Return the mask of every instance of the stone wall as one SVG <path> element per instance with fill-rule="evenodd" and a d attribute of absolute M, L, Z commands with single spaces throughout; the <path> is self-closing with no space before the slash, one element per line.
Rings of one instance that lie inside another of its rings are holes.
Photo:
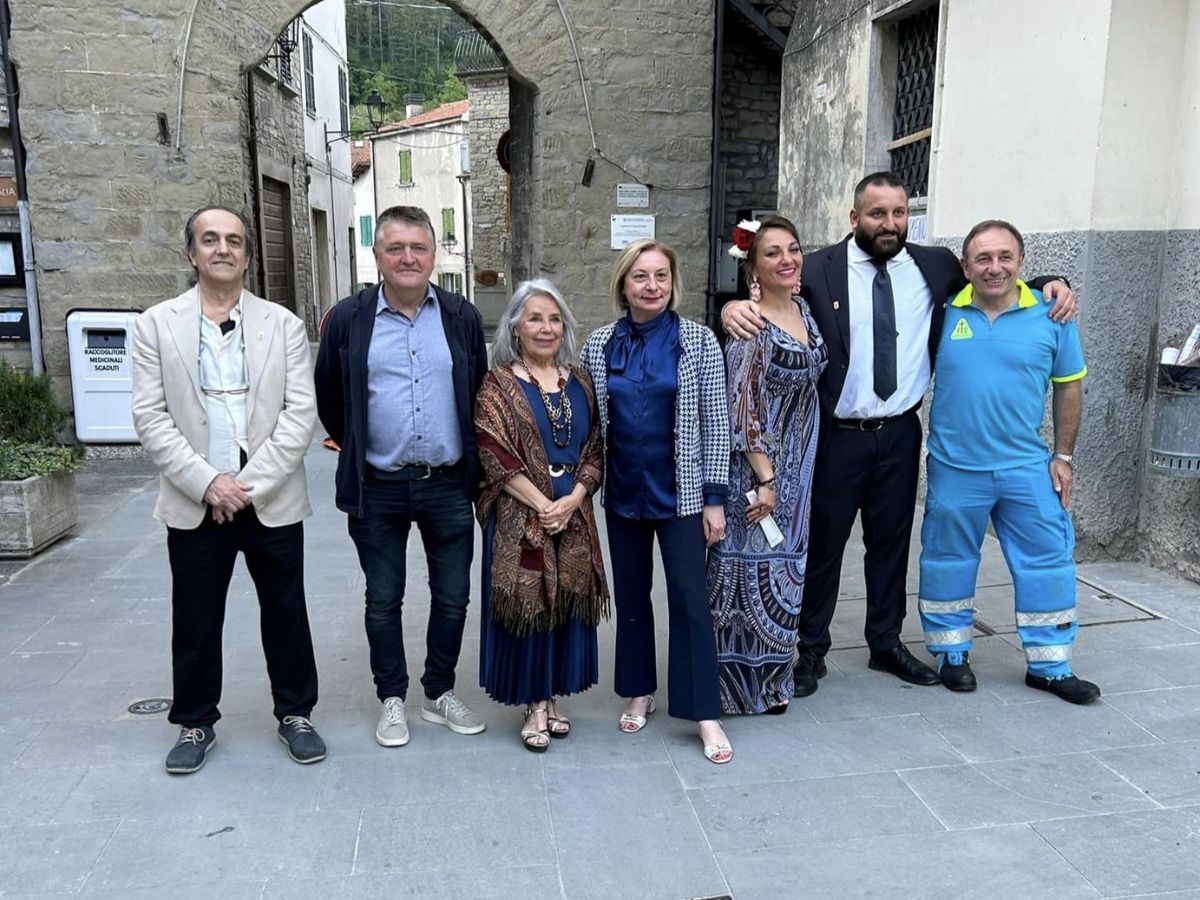
<path fill-rule="evenodd" d="M 499 274 L 499 286 L 511 290 L 510 256 L 511 250 L 511 234 L 509 176 L 496 161 L 497 147 L 503 134 L 509 130 L 509 89 L 507 72 L 501 71 L 459 75 L 467 88 L 470 107 L 468 132 L 471 173 L 471 262 L 477 279 L 480 272 L 490 270 Z"/>
<path fill-rule="evenodd" d="M 264 3 L 197 4 L 187 47 L 182 120 L 177 114 L 180 63 L 191 4 L 185 0 L 131 0 L 117 8 L 68 0 L 39 0 L 14 6 L 11 51 L 21 87 L 20 115 L 28 157 L 27 173 L 47 368 L 65 399 L 70 397 L 64 323 L 67 311 L 73 307 L 140 309 L 177 294 L 188 285 L 190 270 L 182 251 L 184 222 L 191 211 L 210 202 L 248 208 L 250 185 L 244 153 L 248 134 L 243 69 L 260 58 L 295 11 L 269 10 Z M 284 168 L 292 190 L 297 271 L 307 273 L 308 232 L 303 166 L 296 168 L 283 148 L 288 143 L 303 160 L 303 135 L 287 106 L 298 107 L 295 99 L 269 97 L 272 86 L 260 92 L 261 119 L 268 121 L 259 145 Z M 298 310 L 308 306 L 308 275 L 299 275 Z"/>
<path fill-rule="evenodd" d="M 727 238 L 737 222 L 740 209 L 776 209 L 778 180 L 781 68 L 781 55 L 737 16 L 731 13 L 726 16 L 727 25 L 722 60 L 722 91 L 719 111 L 721 130 L 720 158 L 725 168 L 725 197 L 721 235 Z"/>
<path fill-rule="evenodd" d="M 244 149 L 248 134 L 243 73 L 265 56 L 281 29 L 307 6 L 305 0 L 232 0 L 194 5 L 188 0 L 128 0 L 116 8 L 73 0 L 34 0 L 14 6 L 11 48 L 21 76 L 22 116 L 29 154 L 29 188 L 40 278 L 47 368 L 63 384 L 67 374 L 62 318 L 72 306 L 140 309 L 184 289 L 190 273 L 179 249 L 186 214 L 211 201 L 245 205 L 252 193 Z M 513 272 L 554 277 L 575 300 L 582 330 L 612 319 L 605 290 L 615 255 L 609 248 L 609 215 L 615 212 L 615 184 L 634 178 L 672 191 L 652 190 L 650 213 L 657 215 L 657 236 L 678 248 L 688 291 L 682 313 L 701 317 L 708 255 L 707 218 L 711 147 L 714 7 L 711 0 L 613 0 L 604 4 L 566 4 L 586 81 L 597 146 L 615 165 L 599 159 L 591 186 L 579 183 L 593 145 L 575 58 L 557 3 L 544 0 L 517 5 L 504 0 L 465 0 L 447 3 L 485 33 L 525 92 L 513 105 L 525 127 L 523 185 L 514 184 Z M 295 99 L 261 97 L 258 108 L 261 169 L 285 170 L 292 181 L 298 310 L 309 310 L 308 221 L 304 211 L 303 170 L 282 147 L 294 129 L 296 157 L 303 160 L 303 145 L 290 113 Z M 177 114 L 180 61 L 187 46 L 181 119 Z M 160 144 L 160 115 L 166 119 L 167 141 Z"/>

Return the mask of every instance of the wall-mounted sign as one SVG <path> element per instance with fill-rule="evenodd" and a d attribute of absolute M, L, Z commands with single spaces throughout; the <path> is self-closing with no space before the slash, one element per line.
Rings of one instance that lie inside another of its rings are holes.
<path fill-rule="evenodd" d="M 647 208 L 649 204 L 649 187 L 645 185 L 636 183 L 619 183 L 616 187 L 616 207 L 634 207 Z"/>
<path fill-rule="evenodd" d="M 908 221 L 908 232 L 907 241 L 914 244 L 925 245 L 928 241 L 928 235 L 927 231 L 928 219 L 926 214 L 911 215 Z"/>
<path fill-rule="evenodd" d="M 20 235 L 15 233 L 0 233 L 0 287 L 17 286 L 23 286 L 25 282 L 20 240 Z"/>
<path fill-rule="evenodd" d="M 655 235 L 655 215 L 611 215 L 610 249 L 619 251 L 634 241 L 642 239 L 653 239 Z"/>
<path fill-rule="evenodd" d="M 15 180 L 10 177 L 0 177 L 0 209 L 17 209 L 17 194 Z"/>

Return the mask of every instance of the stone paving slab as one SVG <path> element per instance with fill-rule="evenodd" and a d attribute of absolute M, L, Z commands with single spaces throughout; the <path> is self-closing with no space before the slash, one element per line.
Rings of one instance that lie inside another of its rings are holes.
<path fill-rule="evenodd" d="M 306 524 L 306 583 L 321 685 L 315 721 L 330 746 L 328 761 L 304 768 L 290 762 L 275 735 L 252 582 L 239 565 L 230 589 L 225 636 L 225 683 L 218 743 L 204 771 L 184 779 L 165 775 L 161 762 L 176 733 L 162 715 L 134 716 L 126 709 L 134 700 L 170 696 L 170 605 L 164 529 L 151 519 L 155 482 L 146 460 L 90 461 L 79 479 L 81 523 L 75 534 L 32 562 L 0 568 L 0 896 L 143 898 L 538 898 L 851 897 L 1200 897 L 1200 587 L 1133 563 L 1080 565 L 1077 669 L 1105 689 L 1100 705 L 1074 708 L 1023 686 L 1023 656 L 1012 628 L 1011 581 L 993 538 L 985 545 L 978 592 L 979 626 L 972 658 L 981 686 L 973 695 L 908 685 L 866 668 L 860 545 L 848 551 L 827 676 L 816 693 L 780 716 L 727 719 L 737 758 L 722 768 L 704 761 L 694 727 L 658 711 L 637 736 L 615 729 L 621 703 L 611 694 L 613 627 L 601 626 L 601 684 L 562 703 L 573 719 L 573 734 L 539 757 L 518 743 L 520 711 L 492 704 L 477 685 L 478 604 L 469 611 L 457 690 L 489 723 L 483 735 L 460 736 L 420 720 L 416 678 L 408 707 L 413 739 L 406 748 L 382 749 L 372 739 L 379 709 L 371 683 L 362 618 L 363 582 L 342 516 L 332 505 L 333 454 L 314 444 L 308 460 L 315 515 Z M 428 600 L 424 558 L 413 539 L 406 613 L 409 666 L 420 665 Z M 666 616 L 658 616 L 660 681 L 666 682 Z M 903 634 L 915 653 L 924 654 L 913 608 Z M 907 590 L 916 604 L 915 545 Z"/>

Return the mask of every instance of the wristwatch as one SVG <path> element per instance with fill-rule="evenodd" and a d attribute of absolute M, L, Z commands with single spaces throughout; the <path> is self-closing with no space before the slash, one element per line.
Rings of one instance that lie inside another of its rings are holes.
<path fill-rule="evenodd" d="M 1073 456 L 1074 455 L 1060 452 L 1054 452 L 1052 455 L 1053 458 L 1064 462 L 1069 465 L 1073 465 Z"/>

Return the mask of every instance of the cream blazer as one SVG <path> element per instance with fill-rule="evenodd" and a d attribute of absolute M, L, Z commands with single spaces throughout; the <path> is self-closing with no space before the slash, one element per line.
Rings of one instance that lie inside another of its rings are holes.
<path fill-rule="evenodd" d="M 200 526 L 207 511 L 203 496 L 218 471 L 205 460 L 209 439 L 206 408 L 199 384 L 198 358 L 200 341 L 198 296 L 194 287 L 174 299 L 164 301 L 143 312 L 135 321 L 132 352 L 133 382 L 132 410 L 135 430 L 160 472 L 160 491 L 154 515 L 169 527 L 190 530 Z M 247 410 L 248 462 L 236 477 L 250 486 L 254 509 L 262 524 L 274 527 L 296 523 L 311 514 L 303 459 L 314 434 L 317 416 L 310 352 L 305 326 L 299 318 L 279 305 L 245 292 L 243 296 L 243 324 L 249 379 Z"/>

